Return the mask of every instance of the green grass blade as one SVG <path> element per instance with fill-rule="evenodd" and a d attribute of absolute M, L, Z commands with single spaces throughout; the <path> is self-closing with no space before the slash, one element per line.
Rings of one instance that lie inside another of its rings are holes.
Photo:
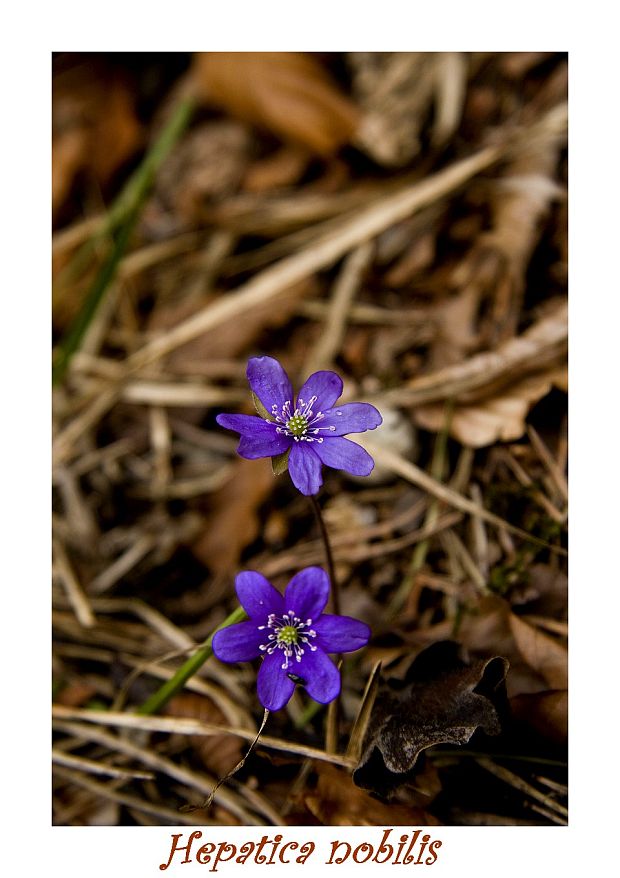
<path fill-rule="evenodd" d="M 75 256 L 76 263 L 82 264 L 86 247 L 89 251 L 97 241 L 111 237 L 113 241 L 112 248 L 102 265 L 86 295 L 83 305 L 59 345 L 53 366 L 52 379 L 55 385 L 63 380 L 72 357 L 79 348 L 93 318 L 117 272 L 118 266 L 128 246 L 132 232 L 146 200 L 158 169 L 189 123 L 194 107 L 193 101 L 183 101 L 178 107 L 112 206 L 103 227 Z"/>
<path fill-rule="evenodd" d="M 201 647 L 180 667 L 178 671 L 153 694 L 147 700 L 142 706 L 138 708 L 137 713 L 144 715 L 148 715 L 156 713 L 175 695 L 182 690 L 188 680 L 197 672 L 213 653 L 212 646 L 213 637 L 219 630 L 244 620 L 248 617 L 242 607 L 237 607 L 226 619 L 209 637 Z"/>

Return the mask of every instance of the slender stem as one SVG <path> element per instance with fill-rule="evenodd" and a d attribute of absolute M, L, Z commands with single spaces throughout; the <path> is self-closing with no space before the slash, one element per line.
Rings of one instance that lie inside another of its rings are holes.
<path fill-rule="evenodd" d="M 203 808 L 208 809 L 212 803 L 216 793 L 220 786 L 237 773 L 244 765 L 256 746 L 263 731 L 270 713 L 269 709 L 264 709 L 263 719 L 258 731 L 249 748 L 245 754 L 235 767 L 229 771 L 226 775 L 219 779 L 209 795 L 205 800 L 201 806 L 189 806 L 189 809 L 196 810 Z"/>
<path fill-rule="evenodd" d="M 314 495 L 309 495 L 319 527 L 324 546 L 328 571 L 331 583 L 331 605 L 334 613 L 340 616 L 340 596 L 338 583 L 336 579 L 332 552 L 325 524 L 318 501 Z M 326 750 L 333 753 L 337 752 L 339 720 L 339 698 L 337 698 L 328 705 L 326 724 Z M 341 657 L 339 654 L 336 659 L 340 665 Z"/>
<path fill-rule="evenodd" d="M 332 552 L 325 524 L 318 501 L 314 495 L 310 495 L 310 499 L 319 527 L 325 551 L 326 559 L 331 585 L 332 605 L 334 613 L 340 615 L 340 602 L 339 587 L 336 578 Z"/>
<path fill-rule="evenodd" d="M 137 711 L 138 714 L 147 715 L 156 713 L 176 694 L 183 688 L 185 684 L 202 666 L 213 653 L 212 646 L 213 637 L 216 632 L 228 626 L 244 620 L 247 616 L 243 608 L 237 607 L 218 628 L 216 628 L 205 642 L 177 671 L 171 678 L 152 695 L 148 699 Z"/>

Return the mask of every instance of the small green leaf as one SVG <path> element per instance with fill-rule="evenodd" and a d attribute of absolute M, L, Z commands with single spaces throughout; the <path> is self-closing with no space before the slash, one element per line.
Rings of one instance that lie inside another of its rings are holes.
<path fill-rule="evenodd" d="M 273 417 L 266 409 L 260 400 L 254 392 L 252 392 L 252 396 L 255 408 L 258 414 L 262 417 L 270 421 L 273 421 Z"/>
<path fill-rule="evenodd" d="M 271 458 L 272 468 L 274 475 L 279 475 L 287 471 L 288 467 L 288 460 L 290 452 L 290 448 L 284 452 Z"/>

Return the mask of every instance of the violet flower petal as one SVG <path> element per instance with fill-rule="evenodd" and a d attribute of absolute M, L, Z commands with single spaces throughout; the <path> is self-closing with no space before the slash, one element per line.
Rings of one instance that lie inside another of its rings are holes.
<path fill-rule="evenodd" d="M 237 624 L 232 625 L 218 631 L 214 634 L 212 644 L 213 652 L 218 659 L 224 662 L 238 662 L 251 661 L 261 655 L 260 646 L 265 640 L 264 631 L 259 631 L 255 621 L 248 620 Z"/>
<path fill-rule="evenodd" d="M 257 676 L 257 692 L 259 700 L 264 707 L 271 711 L 276 711 L 282 708 L 290 699 L 295 688 L 295 683 L 290 679 L 282 668 L 283 660 L 283 653 L 279 649 L 270 654 L 265 655 Z M 300 666 L 295 662 L 296 667 Z M 291 671 L 295 670 L 291 666 Z"/>
<path fill-rule="evenodd" d="M 297 573 L 290 581 L 286 588 L 283 600 L 286 611 L 291 610 L 304 622 L 308 619 L 316 620 L 321 614 L 328 602 L 330 585 L 327 573 L 321 567 L 308 567 Z"/>
<path fill-rule="evenodd" d="M 338 374 L 331 371 L 318 371 L 309 376 L 301 388 L 297 397 L 298 403 L 302 399 L 306 404 L 315 395 L 317 399 L 312 408 L 314 412 L 323 411 L 333 406 L 342 393 L 343 385 L 342 380 Z"/>
<path fill-rule="evenodd" d="M 326 437 L 323 443 L 315 443 L 315 453 L 324 464 L 335 469 L 340 469 L 357 476 L 368 476 L 374 467 L 374 460 L 366 450 L 356 443 L 343 437 Z"/>
<path fill-rule="evenodd" d="M 270 414 L 274 404 L 280 413 L 287 401 L 292 404 L 293 398 L 293 389 L 287 374 L 279 362 L 273 358 L 267 356 L 251 358 L 248 362 L 246 374 L 251 388 L 266 409 Z"/>
<path fill-rule="evenodd" d="M 262 623 L 266 621 L 268 615 L 272 613 L 280 616 L 284 611 L 284 604 L 282 596 L 278 590 L 261 574 L 255 571 L 243 571 L 236 576 L 235 585 L 238 598 L 243 608 L 250 617 Z"/>
<path fill-rule="evenodd" d="M 301 661 L 295 664 L 294 673 L 304 679 L 307 693 L 316 701 L 323 704 L 327 704 L 339 695 L 341 684 L 340 673 L 334 664 L 319 647 L 313 651 L 306 649 L 301 657 Z"/>
<path fill-rule="evenodd" d="M 312 642 L 327 653 L 339 653 L 355 651 L 367 645 L 371 635 L 371 630 L 366 624 L 352 617 L 326 614 L 315 621 L 312 626 L 318 636 Z"/>
<path fill-rule="evenodd" d="M 293 442 L 288 463 L 289 474 L 296 488 L 305 496 L 317 494 L 322 484 L 321 462 L 309 442 Z M 320 443 L 312 443 L 314 447 Z"/>
<path fill-rule="evenodd" d="M 276 432 L 276 424 L 268 422 L 262 418 L 255 415 L 237 414 L 219 414 L 216 418 L 216 422 L 221 426 L 237 432 L 241 435 L 250 438 L 270 438 L 281 435 Z"/>
<path fill-rule="evenodd" d="M 217 423 L 224 428 L 236 431 L 240 434 L 241 440 L 237 450 L 240 455 L 248 460 L 280 454 L 288 449 L 291 439 L 276 431 L 276 425 L 265 421 L 260 417 L 242 414 L 219 414 L 216 419 Z"/>
<path fill-rule="evenodd" d="M 290 447 L 291 439 L 274 431 L 273 437 L 262 437 L 252 438 L 242 435 L 236 452 L 242 457 L 250 460 L 274 456 L 282 453 Z"/>
<path fill-rule="evenodd" d="M 323 434 L 328 438 L 341 436 L 351 433 L 363 432 L 374 429 L 382 423 L 382 417 L 375 407 L 367 403 L 350 403 L 334 407 L 324 412 L 325 417 L 320 421 L 320 428 L 335 427 L 333 431 Z"/>

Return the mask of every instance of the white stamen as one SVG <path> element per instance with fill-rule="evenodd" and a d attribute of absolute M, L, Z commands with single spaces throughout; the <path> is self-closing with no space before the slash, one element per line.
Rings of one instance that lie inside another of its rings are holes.
<path fill-rule="evenodd" d="M 287 670 L 293 657 L 298 664 L 307 648 L 311 651 L 316 651 L 317 647 L 310 643 L 310 639 L 316 637 L 316 631 L 308 627 L 312 624 L 312 619 L 308 619 L 304 622 L 290 610 L 278 618 L 274 613 L 268 616 L 267 625 L 257 626 L 257 630 L 271 629 L 271 633 L 267 637 L 266 641 L 259 646 L 259 650 L 269 655 L 273 654 L 279 648 L 284 654 L 284 661 L 281 666 L 281 670 Z"/>
<path fill-rule="evenodd" d="M 304 441 L 321 443 L 323 439 L 319 434 L 323 431 L 334 432 L 336 429 L 334 425 L 319 427 L 315 425 L 326 417 L 321 411 L 315 413 L 311 407 L 317 402 L 317 396 L 313 396 L 306 402 L 299 397 L 295 411 L 291 413 L 292 402 L 288 399 L 279 411 L 276 403 L 272 407 L 273 420 L 266 422 L 271 423 L 276 422 L 276 433 L 292 438 L 296 442 Z"/>

